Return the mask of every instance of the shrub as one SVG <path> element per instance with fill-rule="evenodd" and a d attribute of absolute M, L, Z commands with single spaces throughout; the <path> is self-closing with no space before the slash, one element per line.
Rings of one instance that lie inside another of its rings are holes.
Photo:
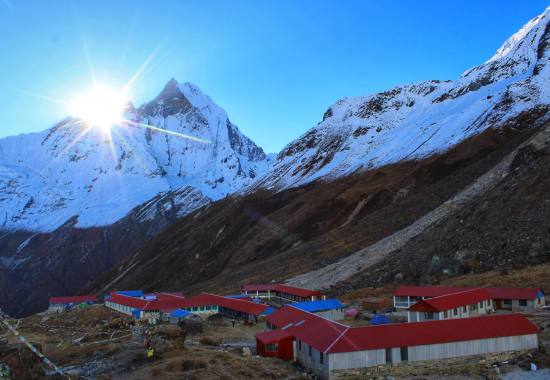
<path fill-rule="evenodd" d="M 200 342 L 200 344 L 204 345 L 217 346 L 221 343 L 220 342 L 212 338 L 205 336 L 206 337 L 201 337 Z"/>
<path fill-rule="evenodd" d="M 181 364 L 182 371 L 187 371 L 206 368 L 208 364 L 204 361 L 199 359 L 184 359 Z"/>

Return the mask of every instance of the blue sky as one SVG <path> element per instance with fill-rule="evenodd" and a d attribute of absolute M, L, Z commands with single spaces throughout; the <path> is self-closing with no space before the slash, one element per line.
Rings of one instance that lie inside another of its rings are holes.
<path fill-rule="evenodd" d="M 268 152 L 275 152 L 321 120 L 324 111 L 339 98 L 381 91 L 396 85 L 431 79 L 454 79 L 467 69 L 488 59 L 504 41 L 530 19 L 543 12 L 548 3 L 541 1 L 346 1 L 268 1 L 262 0 L 204 1 L 124 1 L 0 0 L 0 136 L 44 130 L 66 115 L 65 107 L 46 98 L 68 99 L 90 87 L 89 61 L 99 81 L 121 87 L 152 53 L 156 53 L 144 75 L 136 85 L 131 95 L 132 101 L 137 105 L 153 98 L 170 78 L 195 83 L 227 112 L 232 122 Z"/>

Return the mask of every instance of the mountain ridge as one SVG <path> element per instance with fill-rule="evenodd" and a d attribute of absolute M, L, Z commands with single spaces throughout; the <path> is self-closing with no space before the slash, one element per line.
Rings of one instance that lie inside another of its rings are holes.
<path fill-rule="evenodd" d="M 550 74 L 548 66 L 550 35 L 550 7 L 530 21 L 503 44 L 491 58 L 481 65 L 468 69 L 455 81 L 432 80 L 400 86 L 375 94 L 340 99 L 328 108 L 321 122 L 287 145 L 278 155 L 273 167 L 256 185 L 277 190 L 300 185 L 322 177 L 328 180 L 360 170 L 365 170 L 406 159 L 422 158 L 449 149 L 464 139 L 537 105 L 550 103 Z"/>
<path fill-rule="evenodd" d="M 97 290 L 119 278 L 115 285 L 190 291 L 234 284 L 238 281 L 281 281 L 326 266 L 411 224 L 469 185 L 548 121 L 550 113 L 550 7 L 504 43 L 492 58 L 453 81 L 428 81 L 396 87 L 380 93 L 341 99 L 328 108 L 321 122 L 290 143 L 275 157 L 266 154 L 232 124 L 224 111 L 194 85 L 170 80 L 155 99 L 130 112 L 130 120 L 171 132 L 143 129 L 131 143 L 132 149 L 118 149 L 117 154 L 103 166 L 76 170 L 73 165 L 95 158 L 110 157 L 110 148 L 102 139 L 60 151 L 78 136 L 79 130 L 63 128 L 64 123 L 74 123 L 73 119 L 64 119 L 50 135 L 44 132 L 44 152 L 68 158 L 56 168 L 75 172 L 90 181 L 98 174 L 124 172 L 128 188 L 137 193 L 113 195 L 112 189 L 99 180 L 80 184 L 102 190 L 90 199 L 85 188 L 82 205 L 110 217 L 110 224 L 83 223 L 84 216 L 65 215 L 56 219 L 57 229 L 36 236 L 27 231 L 8 231 L 0 235 L 0 281 L 10 278 L 14 295 L 29 304 L 16 312 L 25 313 L 44 305 L 46 292 L 71 293 L 85 287 Z M 44 202 L 28 195 L 34 188 L 9 182 L 39 178 L 6 163 L 7 149 L 5 140 L 0 140 L 0 206 L 19 188 L 24 195 L 15 203 L 26 219 Z M 52 212 L 57 212 L 58 191 L 72 187 L 62 181 L 49 188 Z M 177 271 L 168 279 L 156 275 L 162 271 Z M 173 138 L 172 133 L 189 135 L 192 139 Z M 100 283 L 93 284 L 93 280 L 106 272 Z M 55 278 L 50 285 L 39 278 Z M 59 131 L 71 131 L 70 136 L 60 135 Z M 110 207 L 121 212 L 108 215 Z M 387 260 L 403 263 L 393 255 Z M 68 266 L 73 265 L 77 274 L 70 273 Z M 464 266 L 455 263 L 459 274 Z M 386 261 L 376 264 L 385 269 Z M 546 155 L 544 148 L 535 154 Z M 133 202 L 123 202 L 130 195 Z"/>

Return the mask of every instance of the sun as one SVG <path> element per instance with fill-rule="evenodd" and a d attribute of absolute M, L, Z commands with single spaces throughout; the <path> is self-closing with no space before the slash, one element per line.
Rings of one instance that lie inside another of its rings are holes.
<path fill-rule="evenodd" d="M 76 97 L 69 104 L 69 114 L 82 120 L 90 126 L 99 128 L 107 132 L 115 124 L 121 120 L 123 113 L 128 101 L 124 91 L 118 91 L 108 86 L 104 85 L 96 84 L 92 89 Z"/>

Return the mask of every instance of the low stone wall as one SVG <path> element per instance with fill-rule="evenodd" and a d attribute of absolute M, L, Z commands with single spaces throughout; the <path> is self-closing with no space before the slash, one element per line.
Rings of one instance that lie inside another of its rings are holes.
<path fill-rule="evenodd" d="M 413 376 L 426 376 L 433 375 L 446 376 L 460 374 L 493 376 L 496 380 L 496 374 L 491 368 L 492 363 L 505 361 L 525 354 L 530 351 L 512 351 L 510 352 L 498 353 L 457 358 L 428 361 L 422 361 L 382 365 L 357 369 L 335 370 L 331 371 L 331 375 L 330 379 L 344 380 L 365 379 L 384 379 L 388 376 L 399 378 L 405 378 Z"/>

